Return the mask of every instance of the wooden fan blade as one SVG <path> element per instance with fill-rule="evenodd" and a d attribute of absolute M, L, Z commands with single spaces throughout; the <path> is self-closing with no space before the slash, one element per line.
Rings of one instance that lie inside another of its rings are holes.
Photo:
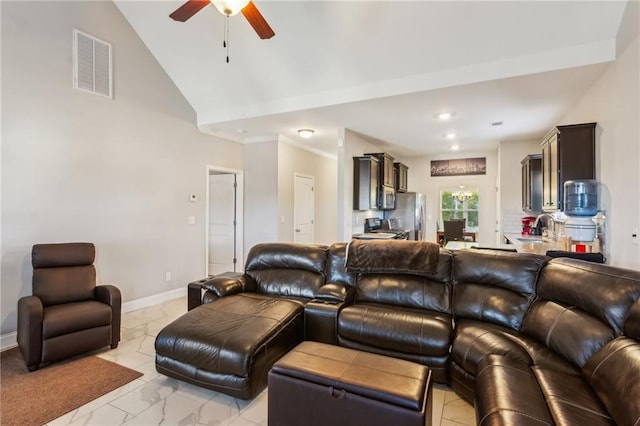
<path fill-rule="evenodd" d="M 207 5 L 210 4 L 210 0 L 189 0 L 168 16 L 177 21 L 184 22 L 186 21 Z"/>
<path fill-rule="evenodd" d="M 261 39 L 269 39 L 275 35 L 274 32 L 252 1 L 251 1 L 241 11 L 244 16 L 251 25 Z"/>

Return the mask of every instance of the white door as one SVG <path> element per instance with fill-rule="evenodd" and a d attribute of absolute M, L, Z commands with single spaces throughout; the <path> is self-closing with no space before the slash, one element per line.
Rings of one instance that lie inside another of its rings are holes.
<path fill-rule="evenodd" d="M 234 226 L 236 205 L 235 174 L 210 174 L 209 179 L 209 199 L 208 274 L 213 275 L 228 271 L 234 271 L 236 255 L 235 230 Z"/>
<path fill-rule="evenodd" d="M 296 174 L 294 177 L 294 243 L 314 243 L 314 177 Z"/>

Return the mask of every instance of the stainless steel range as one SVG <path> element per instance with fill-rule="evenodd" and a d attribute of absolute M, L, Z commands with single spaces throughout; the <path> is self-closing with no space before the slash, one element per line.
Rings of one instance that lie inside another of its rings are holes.
<path fill-rule="evenodd" d="M 408 237 L 407 233 L 403 230 L 397 228 L 397 224 L 393 220 L 376 218 L 366 218 L 364 225 L 364 233 L 355 235 L 352 238 L 357 239 L 407 239 Z"/>

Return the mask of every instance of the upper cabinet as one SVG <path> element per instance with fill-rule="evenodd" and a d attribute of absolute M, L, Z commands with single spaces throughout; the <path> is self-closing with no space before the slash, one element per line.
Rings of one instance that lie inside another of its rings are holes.
<path fill-rule="evenodd" d="M 396 162 L 394 165 L 394 176 L 395 188 L 396 192 L 402 193 L 407 192 L 408 188 L 408 166 L 402 163 Z"/>
<path fill-rule="evenodd" d="M 378 195 L 379 163 L 376 157 L 365 156 L 363 157 L 353 157 L 354 165 L 354 187 L 353 210 L 363 210 L 376 209 L 378 206 Z"/>
<path fill-rule="evenodd" d="M 533 155 L 529 155 L 521 161 L 522 175 L 522 210 L 525 212 L 540 212 L 542 209 L 542 154 L 535 154 Z"/>
<path fill-rule="evenodd" d="M 394 157 L 386 153 L 367 153 L 366 156 L 372 156 L 378 159 L 380 163 L 380 185 L 389 187 L 394 188 Z"/>
<path fill-rule="evenodd" d="M 563 186 L 565 181 L 577 179 L 595 179 L 595 131 L 596 123 L 580 124 L 554 127 L 545 137 L 541 143 L 542 153 L 542 179 L 543 183 L 542 198 L 542 211 L 548 211 L 563 210 Z"/>

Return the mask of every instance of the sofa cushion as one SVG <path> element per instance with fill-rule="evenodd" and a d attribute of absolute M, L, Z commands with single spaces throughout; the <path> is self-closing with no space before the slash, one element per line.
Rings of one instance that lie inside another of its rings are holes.
<path fill-rule="evenodd" d="M 581 368 L 587 360 L 608 342 L 615 337 L 613 330 L 597 318 L 583 311 L 570 306 L 564 306 L 554 302 L 545 300 L 538 300 L 531 307 L 525 318 L 522 330 L 523 334 L 534 338 L 555 352 L 563 356 L 575 365 Z"/>
<path fill-rule="evenodd" d="M 451 286 L 447 283 L 437 282 L 426 276 L 403 274 L 375 274 L 360 274 L 357 281 L 356 292 L 356 303 L 374 303 L 435 311 L 450 314 L 451 310 L 450 300 L 451 296 Z"/>
<path fill-rule="evenodd" d="M 454 317 L 460 319 L 472 319 L 497 324 L 516 330 L 520 329 L 524 315 L 535 296 L 535 287 L 537 278 L 546 261 L 546 257 L 530 254 L 490 251 L 467 250 L 456 253 L 453 264 L 453 309 Z"/>
<path fill-rule="evenodd" d="M 112 307 L 106 304 L 96 301 L 83 301 L 45 307 L 43 311 L 42 336 L 46 339 L 79 331 L 104 326 L 110 326 L 112 322 Z"/>
<path fill-rule="evenodd" d="M 346 261 L 346 251 L 347 243 L 335 243 L 330 246 L 328 250 L 325 275 L 327 283 L 344 284 L 351 286 L 355 286 L 355 274 L 347 272 L 345 263 Z"/>
<path fill-rule="evenodd" d="M 451 357 L 454 362 L 468 373 L 472 375 L 476 374 L 478 364 L 486 355 L 495 354 L 508 356 L 521 361 L 530 366 L 533 362 L 527 351 L 517 342 L 513 330 L 508 328 L 476 321 L 461 321 L 456 324 L 455 335 L 451 351 Z"/>
<path fill-rule="evenodd" d="M 320 245 L 311 245 L 287 243 L 266 243 L 253 246 L 248 255 L 244 273 L 256 282 L 256 292 L 267 294 L 310 299 L 314 297 L 317 289 L 325 283 L 325 271 L 327 255 L 327 247 Z"/>
<path fill-rule="evenodd" d="M 550 261 L 548 265 L 542 271 L 538 284 L 538 298 L 552 300 L 565 306 L 571 306 L 588 313 L 613 329 L 616 335 L 622 334 L 624 321 L 631 307 L 640 297 L 640 272 L 572 259 L 564 258 L 558 258 Z"/>
<path fill-rule="evenodd" d="M 535 376 L 529 365 L 519 360 L 500 355 L 487 355 L 479 364 L 476 379 L 475 396 L 476 423 L 481 426 L 488 425 L 547 425 L 551 426 L 555 424 L 547 406 L 546 401 Z"/>
<path fill-rule="evenodd" d="M 588 360 L 583 369 L 584 375 L 602 401 L 615 422 L 620 425 L 640 425 L 640 344 L 637 340 L 625 337 L 618 337 L 610 342 Z"/>
<path fill-rule="evenodd" d="M 363 344 L 404 353 L 434 356 L 444 356 L 448 354 L 452 336 L 452 321 L 449 315 L 437 312 L 389 306 L 381 304 L 365 303 L 360 303 L 356 305 L 346 307 L 340 312 L 338 322 L 338 333 L 340 337 Z"/>
<path fill-rule="evenodd" d="M 545 397 L 550 412 L 554 420 L 555 424 L 562 425 L 568 424 L 598 426 L 614 425 L 615 423 L 594 391 L 581 375 L 569 374 L 555 370 L 546 369 L 534 366 L 532 368 L 540 388 Z"/>
<path fill-rule="evenodd" d="M 157 355 L 220 375 L 233 375 L 247 378 L 258 353 L 280 350 L 282 345 L 294 346 L 303 339 L 303 329 L 294 324 L 303 322 L 303 304 L 290 300 L 251 293 L 226 296 L 211 303 L 198 306 L 165 327 L 157 336 L 155 346 Z M 280 339 L 285 333 L 288 337 Z"/>

